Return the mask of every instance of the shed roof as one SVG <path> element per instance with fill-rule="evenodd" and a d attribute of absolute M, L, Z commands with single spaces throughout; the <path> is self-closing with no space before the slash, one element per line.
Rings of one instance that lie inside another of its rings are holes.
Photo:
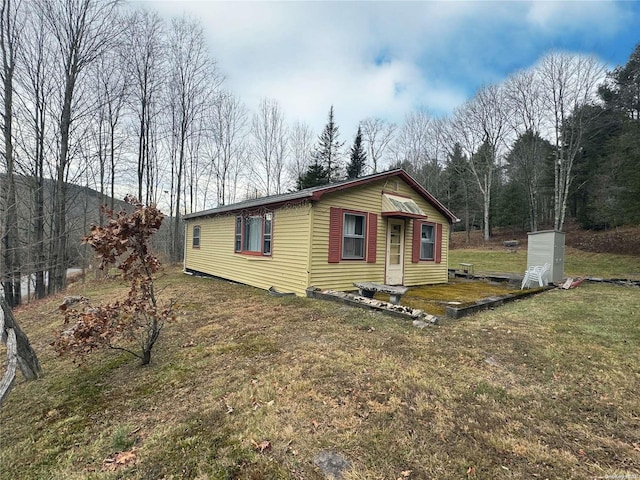
<path fill-rule="evenodd" d="M 425 189 L 403 169 L 396 169 L 378 173 L 355 179 L 341 181 L 284 194 L 268 196 L 244 201 L 188 214 L 183 217 L 185 220 L 239 211 L 266 206 L 276 206 L 293 201 L 306 199 L 316 201 L 326 194 L 366 184 L 378 180 L 394 177 L 398 177 L 403 180 L 409 185 L 420 195 L 453 223 L 458 223 L 459 219 Z"/>

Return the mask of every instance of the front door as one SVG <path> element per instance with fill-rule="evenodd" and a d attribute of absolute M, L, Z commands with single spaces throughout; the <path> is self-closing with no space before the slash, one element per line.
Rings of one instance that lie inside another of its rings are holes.
<path fill-rule="evenodd" d="M 388 220 L 386 252 L 386 274 L 385 283 L 389 285 L 402 285 L 403 281 L 404 249 L 405 225 L 404 220 L 389 218 Z"/>

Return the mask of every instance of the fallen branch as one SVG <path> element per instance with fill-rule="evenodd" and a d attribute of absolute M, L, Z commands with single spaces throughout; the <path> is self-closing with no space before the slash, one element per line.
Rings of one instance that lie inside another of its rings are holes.
<path fill-rule="evenodd" d="M 26 380 L 32 380 L 37 379 L 40 375 L 41 369 L 37 355 L 31 346 L 27 336 L 21 329 L 15 319 L 11 310 L 4 297 L 0 297 L 0 308 L 3 318 L 3 326 L 0 332 L 3 343 L 7 342 L 9 330 L 13 330 L 16 338 L 16 348 L 17 364 L 22 374 Z"/>
<path fill-rule="evenodd" d="M 17 358 L 17 345 L 15 333 L 13 329 L 8 329 L 6 332 L 6 341 L 5 338 L 5 333 L 4 316 L 1 309 L 0 312 L 0 330 L 4 334 L 2 335 L 7 347 L 7 367 L 3 377 L 0 383 L 0 406 L 8 395 L 14 383 L 16 374 Z"/>

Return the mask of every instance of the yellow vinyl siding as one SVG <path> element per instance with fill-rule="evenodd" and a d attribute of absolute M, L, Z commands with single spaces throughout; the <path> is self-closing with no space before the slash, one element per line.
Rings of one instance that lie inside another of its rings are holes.
<path fill-rule="evenodd" d="M 341 290 L 354 290 L 353 281 L 368 281 L 384 283 L 386 229 L 385 222 L 379 215 L 378 224 L 376 263 L 368 263 L 364 260 L 342 260 L 338 263 L 328 263 L 329 229 L 329 221 L 330 207 L 335 207 L 359 211 L 381 214 L 381 191 L 385 181 L 377 181 L 372 183 L 325 195 L 314 207 L 313 239 L 311 265 L 311 284 L 319 288 L 329 288 Z"/>
<path fill-rule="evenodd" d="M 195 218 L 187 221 L 186 250 L 185 267 L 189 269 L 266 289 L 272 286 L 283 292 L 294 292 L 299 295 L 304 295 L 308 280 L 308 260 L 310 213 L 310 204 L 305 204 L 300 206 L 276 209 L 273 218 L 272 257 L 244 255 L 234 252 L 235 229 L 235 214 L 204 218 Z M 200 225 L 201 231 L 200 249 L 191 248 L 193 225 Z"/>
<path fill-rule="evenodd" d="M 435 213 L 433 216 L 428 214 L 427 222 L 442 223 L 442 244 L 441 263 L 435 263 L 435 261 L 421 261 L 418 263 L 412 263 L 413 229 L 414 221 L 409 222 L 406 237 L 407 237 L 405 259 L 404 285 L 409 286 L 442 283 L 448 282 L 448 251 L 449 225 L 448 220 L 444 217 L 435 219 Z M 442 215 L 438 214 L 439 218 Z"/>
<path fill-rule="evenodd" d="M 319 288 L 329 288 L 341 290 L 353 290 L 353 281 L 368 281 L 385 283 L 385 266 L 387 219 L 381 216 L 382 208 L 382 192 L 395 193 L 412 198 L 428 217 L 428 221 L 443 224 L 442 262 L 438 264 L 431 262 L 412 263 L 412 246 L 413 220 L 405 219 L 404 278 L 404 285 L 408 286 L 435 283 L 446 283 L 448 279 L 448 244 L 449 226 L 448 219 L 439 212 L 402 180 L 391 179 L 374 182 L 325 195 L 314 207 L 314 215 L 310 283 Z M 343 260 L 339 263 L 328 263 L 329 215 L 330 207 L 335 207 L 378 214 L 378 226 L 376 263 L 368 263 L 364 260 Z"/>
<path fill-rule="evenodd" d="M 449 220 L 419 195 L 408 185 L 402 181 L 398 181 L 398 188 L 397 193 L 402 195 L 409 196 L 413 199 L 427 216 L 427 222 L 442 223 L 442 238 L 441 263 L 438 264 L 433 261 L 422 261 L 418 263 L 412 263 L 413 230 L 414 222 L 410 221 L 406 222 L 406 228 L 404 285 L 409 286 L 440 283 L 446 283 L 448 280 L 448 264 L 449 230 L 450 229 Z"/>

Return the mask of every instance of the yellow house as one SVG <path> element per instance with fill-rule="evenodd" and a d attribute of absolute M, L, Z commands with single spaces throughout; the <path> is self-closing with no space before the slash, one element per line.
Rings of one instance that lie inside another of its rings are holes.
<path fill-rule="evenodd" d="M 449 230 L 458 219 L 402 169 L 398 169 L 285 194 L 254 199 L 186 215 L 184 271 L 188 273 L 208 274 L 265 289 L 272 287 L 279 291 L 305 295 L 305 289 L 312 285 L 321 289 L 354 290 L 353 282 L 367 281 L 392 285 L 412 286 L 448 282 Z"/>

